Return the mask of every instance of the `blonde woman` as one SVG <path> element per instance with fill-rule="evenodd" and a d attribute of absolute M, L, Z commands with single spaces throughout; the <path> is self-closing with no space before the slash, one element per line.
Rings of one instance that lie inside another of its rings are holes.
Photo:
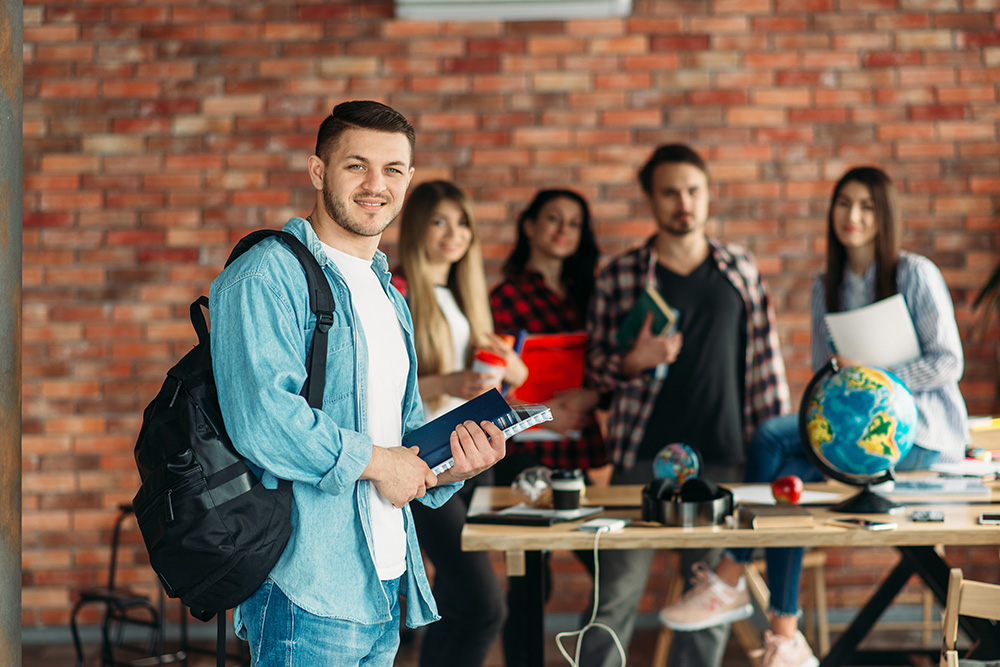
<path fill-rule="evenodd" d="M 453 183 L 441 180 L 424 183 L 412 190 L 400 218 L 399 254 L 402 265 L 391 280 L 407 299 L 413 319 L 418 366 L 418 382 L 427 421 L 505 381 L 517 387 L 526 379 L 527 369 L 508 343 L 494 333 L 477 227 L 470 199 Z M 504 598 L 486 553 L 462 552 L 459 540 L 473 489 L 479 484 L 490 484 L 490 472 L 471 480 L 443 506 L 426 512 L 413 505 L 415 526 L 423 549 L 435 567 L 434 592 L 442 619 L 426 629 L 419 664 L 426 667 L 451 664 L 475 667 L 482 664 L 504 621 Z M 487 350 L 502 358 L 507 370 L 496 373 L 478 373 L 471 370 L 471 358 L 478 350 Z"/>

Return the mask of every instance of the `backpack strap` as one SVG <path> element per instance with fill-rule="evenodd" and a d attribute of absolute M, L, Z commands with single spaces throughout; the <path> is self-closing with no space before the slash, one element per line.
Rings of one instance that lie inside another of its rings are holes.
<path fill-rule="evenodd" d="M 310 406 L 321 410 L 323 393 L 325 387 L 326 365 L 328 342 L 328 332 L 332 325 L 335 302 L 328 282 L 316 258 L 298 238 L 288 232 L 277 230 L 264 229 L 250 233 L 237 243 L 226 263 L 226 267 L 252 247 L 264 239 L 273 236 L 281 238 L 296 256 L 305 271 L 308 287 L 310 307 L 317 317 L 317 324 L 306 361 L 307 371 L 307 378 L 300 394 L 307 399 Z"/>

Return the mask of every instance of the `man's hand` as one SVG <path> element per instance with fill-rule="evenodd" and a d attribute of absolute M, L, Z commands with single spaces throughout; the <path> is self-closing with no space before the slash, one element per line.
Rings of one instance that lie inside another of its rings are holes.
<path fill-rule="evenodd" d="M 627 378 L 635 377 L 644 370 L 654 367 L 662 363 L 673 363 L 679 355 L 683 342 L 680 331 L 668 336 L 664 335 L 653 335 L 652 330 L 653 314 L 649 312 L 643 325 L 638 334 L 635 345 L 622 359 L 622 375 Z"/>
<path fill-rule="evenodd" d="M 437 477 L 437 483 L 444 484 L 469 479 L 491 467 L 505 455 L 505 435 L 493 422 L 484 421 L 479 425 L 470 420 L 456 426 L 450 437 L 451 450 L 454 458 L 454 465 Z"/>
<path fill-rule="evenodd" d="M 611 481 L 614 470 L 614 465 L 610 463 L 598 468 L 592 468 L 587 471 L 588 485 L 596 487 L 604 487 L 609 486 Z"/>
<path fill-rule="evenodd" d="M 401 508 L 415 498 L 423 497 L 428 489 L 437 485 L 437 479 L 423 460 L 418 457 L 419 447 L 406 448 L 401 446 L 388 448 L 373 446 L 371 461 L 361 475 L 361 479 L 370 479 L 380 494 L 392 503 L 394 507 Z"/>
<path fill-rule="evenodd" d="M 552 414 L 552 420 L 546 424 L 545 428 L 555 431 L 564 435 L 574 431 L 578 432 L 592 420 L 591 412 L 597 403 L 598 395 L 594 390 L 577 388 L 557 392 L 546 404 Z"/>

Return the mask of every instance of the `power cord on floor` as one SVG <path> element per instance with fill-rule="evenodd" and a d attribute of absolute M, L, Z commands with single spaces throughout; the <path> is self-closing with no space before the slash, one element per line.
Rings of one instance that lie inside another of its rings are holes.
<path fill-rule="evenodd" d="M 625 651 L 620 640 L 613 629 L 605 624 L 595 622 L 598 609 L 600 573 L 600 568 L 598 555 L 599 551 L 599 542 L 601 534 L 611 531 L 609 527 L 603 526 L 596 530 L 593 549 L 594 557 L 594 598 L 590 620 L 579 630 L 558 633 L 555 638 L 559 651 L 571 667 L 579 667 L 580 655 L 584 633 L 593 628 L 603 629 L 610 634 L 620 655 L 622 667 L 626 667 L 627 661 Z M 561 641 L 565 637 L 571 637 L 575 634 L 577 638 L 574 657 L 571 657 L 565 649 Z"/>

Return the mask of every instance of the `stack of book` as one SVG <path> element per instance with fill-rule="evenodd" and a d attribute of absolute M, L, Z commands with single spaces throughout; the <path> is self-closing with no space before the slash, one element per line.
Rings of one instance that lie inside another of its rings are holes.
<path fill-rule="evenodd" d="M 785 504 L 768 505 L 764 504 L 741 504 L 736 507 L 737 527 L 743 529 L 754 529 L 759 530 L 813 528 L 813 513 L 799 505 Z"/>

